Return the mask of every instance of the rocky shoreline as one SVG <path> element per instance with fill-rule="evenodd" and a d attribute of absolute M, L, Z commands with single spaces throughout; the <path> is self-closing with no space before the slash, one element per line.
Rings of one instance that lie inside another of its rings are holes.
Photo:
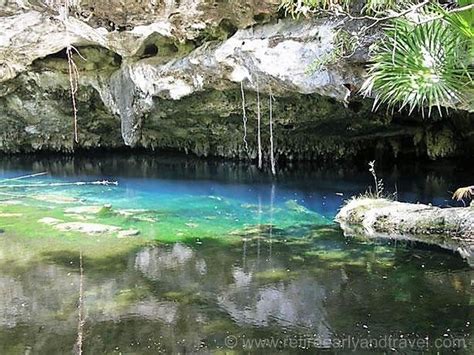
<path fill-rule="evenodd" d="M 410 240 L 439 246 L 443 248 L 457 252 L 468 262 L 470 266 L 474 268 L 474 207 L 458 208 L 440 208 L 429 205 L 405 203 L 384 199 L 378 199 L 361 197 L 350 200 L 340 211 L 335 219 L 340 225 L 346 236 L 363 236 L 371 238 L 388 238 L 398 240 Z"/>

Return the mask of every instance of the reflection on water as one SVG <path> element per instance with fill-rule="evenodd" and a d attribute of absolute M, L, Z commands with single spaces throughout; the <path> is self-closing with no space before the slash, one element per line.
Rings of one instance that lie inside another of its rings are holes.
<path fill-rule="evenodd" d="M 116 177 L 121 181 L 120 188 L 99 197 L 93 190 L 85 199 L 112 200 L 114 206 L 131 208 L 145 205 L 155 211 L 151 218 L 191 223 L 188 228 L 200 232 L 198 225 L 220 233 L 226 229 L 211 218 L 217 205 L 235 238 L 189 238 L 165 244 L 148 240 L 145 244 L 122 247 L 109 253 L 92 253 L 84 255 L 84 350 L 85 354 L 114 353 L 132 354 L 152 353 L 230 351 L 226 338 L 233 335 L 239 340 L 275 337 L 281 339 L 298 336 L 313 336 L 319 339 L 334 340 L 348 335 L 359 338 L 377 338 L 385 336 L 428 339 L 459 337 L 470 343 L 474 301 L 472 286 L 473 273 L 461 259 L 451 253 L 420 245 L 347 239 L 330 221 L 342 199 L 336 192 L 346 194 L 363 191 L 367 182 L 353 173 L 351 179 L 339 171 L 331 175 L 318 171 L 287 172 L 273 185 L 266 177 L 249 175 L 240 165 L 181 161 L 175 164 L 143 160 L 144 167 L 136 161 L 125 170 L 127 160 L 91 160 L 78 168 L 47 161 L 32 169 L 28 162 L 2 161 L 3 176 L 13 176 L 22 171 L 52 171 L 54 179 L 90 179 L 107 176 Z M 0 233 L 0 354 L 62 354 L 71 352 L 76 341 L 78 325 L 79 269 L 79 252 L 72 244 L 59 243 L 58 239 L 41 237 L 39 241 L 10 233 Z M 426 175 L 400 184 L 408 196 L 441 200 L 448 184 L 436 177 L 430 187 L 425 186 Z M 96 248 L 109 248 L 113 240 L 106 245 L 98 243 Z M 127 202 L 126 196 L 135 196 L 136 200 Z M 460 353 L 473 353 L 471 349 L 461 349 Z M 234 350 L 242 351 L 240 342 Z"/>
<path fill-rule="evenodd" d="M 326 240 L 316 230 L 306 244 L 273 241 L 272 256 L 268 257 L 270 244 L 265 240 L 258 251 L 257 241 L 248 242 L 244 261 L 242 243 L 230 246 L 212 242 L 199 245 L 174 244 L 163 246 L 150 246 L 110 260 L 110 268 L 96 268 L 93 260 L 85 261 L 85 311 L 86 317 L 84 350 L 88 353 L 118 352 L 141 353 L 149 351 L 184 352 L 225 348 L 224 339 L 229 333 L 238 337 L 290 336 L 316 334 L 321 339 L 330 339 L 347 334 L 360 337 L 377 337 L 386 335 L 436 338 L 448 334 L 470 338 L 472 311 L 471 271 L 458 259 L 451 255 L 422 249 L 415 252 L 407 248 L 342 240 L 334 231 L 337 242 L 333 250 L 345 249 L 350 256 L 342 257 L 337 253 L 317 253 L 328 249 Z M 77 327 L 78 273 L 77 257 L 71 257 L 70 262 L 62 265 L 41 262 L 22 266 L 2 263 L 0 302 L 0 349 L 2 354 L 21 353 L 27 348 L 42 354 L 68 353 L 74 344 Z"/>

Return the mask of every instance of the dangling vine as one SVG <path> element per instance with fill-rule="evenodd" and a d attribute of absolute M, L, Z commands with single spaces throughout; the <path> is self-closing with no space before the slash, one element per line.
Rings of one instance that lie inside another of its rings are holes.
<path fill-rule="evenodd" d="M 68 45 L 66 49 L 67 58 L 68 62 L 69 80 L 70 88 L 70 93 L 73 111 L 74 138 L 74 140 L 77 144 L 79 141 L 78 136 L 78 132 L 77 115 L 78 111 L 77 107 L 76 96 L 78 89 L 79 74 L 78 71 L 77 66 L 74 61 L 72 50 L 78 51 L 72 46 Z"/>
<path fill-rule="evenodd" d="M 66 52 L 68 64 L 69 83 L 69 87 L 71 100 L 73 111 L 73 120 L 74 142 L 79 144 L 78 129 L 78 119 L 77 115 L 78 111 L 77 104 L 77 96 L 79 80 L 79 74 L 77 66 L 74 60 L 73 52 L 76 52 L 79 57 L 85 60 L 81 55 L 77 49 L 70 43 L 71 41 L 69 40 L 66 48 Z M 64 24 L 68 38 L 70 39 L 70 35 L 67 23 L 69 19 L 69 8 L 75 4 L 75 0 L 64 0 L 63 4 L 58 4 L 56 9 L 59 14 L 59 18 Z"/>
<path fill-rule="evenodd" d="M 261 132 L 261 115 L 260 96 L 258 78 L 258 76 L 256 80 L 257 98 L 257 122 L 258 126 L 257 133 L 258 155 L 258 168 L 261 169 L 263 164 L 262 159 L 262 153 Z"/>
<path fill-rule="evenodd" d="M 274 97 L 273 97 L 271 89 L 270 88 L 269 101 L 269 120 L 270 140 L 270 157 L 271 171 L 273 175 L 276 175 L 275 161 L 274 152 L 274 147 L 273 126 L 273 103 Z"/>
<path fill-rule="evenodd" d="M 242 114 L 243 128 L 244 132 L 243 139 L 245 150 L 247 153 L 248 151 L 247 132 L 247 124 L 248 120 L 246 112 L 246 105 L 245 98 L 244 85 L 242 80 L 241 82 L 241 88 L 242 108 Z"/>

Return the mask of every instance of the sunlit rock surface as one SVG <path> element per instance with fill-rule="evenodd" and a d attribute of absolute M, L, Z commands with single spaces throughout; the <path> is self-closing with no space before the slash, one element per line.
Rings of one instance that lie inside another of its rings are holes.
<path fill-rule="evenodd" d="M 425 243 L 438 245 L 444 248 L 458 252 L 462 257 L 466 258 L 470 265 L 474 266 L 474 207 L 458 208 L 442 208 L 420 204 L 403 203 L 384 199 L 362 198 L 357 198 L 348 202 L 341 210 L 336 217 L 346 235 L 365 235 L 370 237 L 420 241 Z"/>

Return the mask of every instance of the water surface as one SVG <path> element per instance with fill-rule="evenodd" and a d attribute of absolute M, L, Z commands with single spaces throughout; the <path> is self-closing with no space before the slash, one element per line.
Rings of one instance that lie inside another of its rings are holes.
<path fill-rule="evenodd" d="M 118 353 L 129 354 L 187 352 L 260 352 L 320 350 L 363 353 L 365 349 L 360 340 L 405 339 L 427 341 L 408 346 L 404 343 L 387 344 L 376 351 L 471 353 L 473 307 L 472 272 L 464 261 L 453 253 L 424 245 L 346 238 L 332 221 L 343 200 L 366 190 L 372 179 L 365 168 L 331 169 L 302 165 L 283 170 L 276 180 L 245 164 L 196 160 L 180 157 L 117 156 L 105 158 L 3 158 L 0 162 L 0 180 L 45 171 L 48 175 L 14 182 L 20 184 L 106 180 L 118 180 L 119 186 L 64 186 L 45 189 L 31 186 L 0 190 L 0 288 L 0 354 L 69 354 L 77 344 L 80 277 L 80 254 L 83 258 L 83 349 L 85 354 Z M 417 201 L 444 206 L 451 204 L 448 191 L 468 183 L 470 174 L 458 166 L 417 169 L 403 166 L 389 172 L 380 171 L 388 191 L 398 190 L 400 200 Z M 140 234 L 123 238 L 112 235 L 90 235 L 57 231 L 53 226 L 37 223 L 44 216 L 78 222 L 80 217 L 92 222 L 139 230 Z M 95 215 L 67 212 L 71 208 L 110 204 L 111 208 Z M 351 338 L 353 343 L 340 343 Z"/>

